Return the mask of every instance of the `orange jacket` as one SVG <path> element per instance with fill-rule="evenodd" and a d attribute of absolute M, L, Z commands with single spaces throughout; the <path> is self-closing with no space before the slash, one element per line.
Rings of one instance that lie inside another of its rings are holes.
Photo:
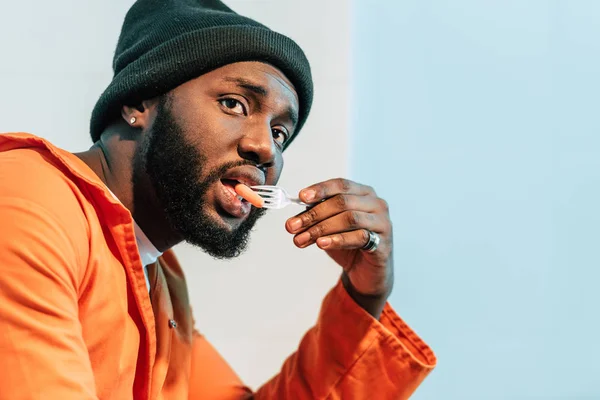
<path fill-rule="evenodd" d="M 151 289 L 149 296 L 135 238 L 131 215 L 110 193 L 99 178 L 77 157 L 37 137 L 26 134 L 4 134 L 0 139 L 0 399 L 228 399 L 403 399 L 409 397 L 434 366 L 436 359 L 429 347 L 387 305 L 380 320 L 376 320 L 353 302 L 339 282 L 324 299 L 317 325 L 306 333 L 297 351 L 286 360 L 279 374 L 253 393 L 241 381 L 205 338 L 194 330 L 185 278 L 173 252 L 167 251 L 149 270 Z"/>

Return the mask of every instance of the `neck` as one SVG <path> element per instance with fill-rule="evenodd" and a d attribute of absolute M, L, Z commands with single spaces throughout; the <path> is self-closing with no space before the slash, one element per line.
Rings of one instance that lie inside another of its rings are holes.
<path fill-rule="evenodd" d="M 135 221 L 147 236 L 154 246 L 162 253 L 182 241 L 182 237 L 174 231 L 167 219 L 163 209 L 160 204 L 149 178 L 145 171 L 134 171 L 135 165 L 134 161 L 144 134 L 140 130 L 125 126 L 116 126 L 112 125 L 102 134 L 101 139 L 88 150 L 74 154 L 90 167 L 109 189 L 131 213 Z"/>

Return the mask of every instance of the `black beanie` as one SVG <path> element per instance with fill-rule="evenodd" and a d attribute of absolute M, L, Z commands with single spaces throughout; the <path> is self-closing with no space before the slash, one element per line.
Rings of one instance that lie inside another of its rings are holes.
<path fill-rule="evenodd" d="M 91 120 L 91 138 L 96 142 L 107 125 L 119 116 L 123 105 L 135 106 L 143 101 L 163 94 L 186 82 L 212 70 L 231 63 L 243 61 L 263 61 L 280 69 L 293 84 L 299 97 L 299 122 L 295 132 L 299 131 L 306 120 L 312 103 L 313 87 L 309 62 L 300 47 L 291 39 L 273 31 L 253 20 L 236 13 L 218 0 L 138 0 L 128 12 L 125 18 L 113 60 L 114 78 L 95 105 Z"/>

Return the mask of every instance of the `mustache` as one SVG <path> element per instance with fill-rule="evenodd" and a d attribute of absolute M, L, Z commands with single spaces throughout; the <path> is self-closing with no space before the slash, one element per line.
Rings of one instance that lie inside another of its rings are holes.
<path fill-rule="evenodd" d="M 259 168 L 257 163 L 250 160 L 241 160 L 239 161 L 229 162 L 225 163 L 218 167 L 212 170 L 207 176 L 205 180 L 204 180 L 206 184 L 210 184 L 215 182 L 219 180 L 222 175 L 229 170 L 233 168 L 249 165 L 257 168 L 265 174 L 265 172 L 263 169 Z"/>

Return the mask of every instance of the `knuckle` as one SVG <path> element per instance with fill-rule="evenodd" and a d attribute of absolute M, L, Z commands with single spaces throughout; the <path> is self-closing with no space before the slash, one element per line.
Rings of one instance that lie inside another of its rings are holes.
<path fill-rule="evenodd" d="M 312 208 L 308 210 L 302 215 L 302 219 L 304 223 L 304 225 L 309 225 L 313 223 L 317 220 L 318 215 L 316 211 Z"/>
<path fill-rule="evenodd" d="M 336 204 L 339 209 L 344 209 L 347 207 L 349 198 L 345 195 L 341 194 L 335 197 Z"/>
<path fill-rule="evenodd" d="M 367 196 L 369 196 L 379 198 L 377 195 L 377 192 L 373 186 L 368 186 L 368 184 L 365 188 L 365 189 L 367 192 Z"/>
<path fill-rule="evenodd" d="M 357 226 L 360 220 L 360 217 L 358 213 L 354 211 L 350 211 L 346 213 L 346 220 L 349 227 L 353 227 L 352 228 Z"/>
<path fill-rule="evenodd" d="M 338 178 L 338 185 L 340 189 L 340 191 L 345 192 L 351 191 L 350 190 L 352 186 L 352 182 L 350 180 L 343 178 Z"/>
<path fill-rule="evenodd" d="M 379 199 L 380 206 L 383 211 L 388 212 L 389 210 L 389 204 L 386 200 L 382 199 Z"/>
<path fill-rule="evenodd" d="M 311 228 L 309 231 L 311 238 L 314 240 L 323 235 L 324 231 L 325 231 L 325 227 L 322 223 Z"/>
<path fill-rule="evenodd" d="M 366 216 L 366 218 L 369 222 L 376 223 L 378 222 L 379 218 L 376 214 L 371 213 L 367 213 Z"/>

